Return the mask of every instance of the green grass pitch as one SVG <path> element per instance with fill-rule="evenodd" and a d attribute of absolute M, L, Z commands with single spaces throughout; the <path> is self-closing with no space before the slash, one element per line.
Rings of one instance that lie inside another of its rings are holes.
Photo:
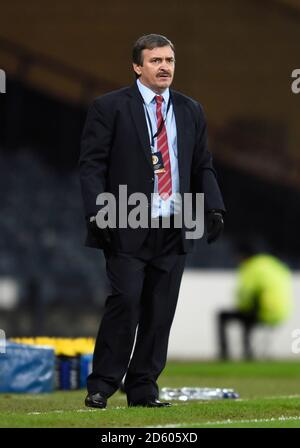
<path fill-rule="evenodd" d="M 84 406 L 85 390 L 70 392 L 56 392 L 51 394 L 31 395 L 0 394 L 0 427 L 9 427 L 36 428 L 40 427 L 97 428 L 122 428 L 155 427 L 188 428 L 203 427 L 207 428 L 230 427 L 274 427 L 279 428 L 300 427 L 300 362 L 272 362 L 229 362 L 225 363 L 213 362 L 169 362 L 159 381 L 160 387 L 212 387 L 233 388 L 241 395 L 238 400 L 191 401 L 183 402 L 173 401 L 173 407 L 162 409 L 128 408 L 125 395 L 119 392 L 109 399 L 108 406 L 106 410 L 89 409 Z"/>

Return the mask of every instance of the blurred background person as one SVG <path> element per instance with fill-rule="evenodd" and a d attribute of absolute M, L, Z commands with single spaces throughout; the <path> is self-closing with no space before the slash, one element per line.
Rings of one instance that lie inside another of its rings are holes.
<path fill-rule="evenodd" d="M 252 330 L 258 325 L 266 325 L 271 327 L 275 327 L 283 322 L 291 315 L 292 307 L 292 293 L 291 272 L 287 265 L 282 262 L 275 256 L 265 253 L 256 253 L 254 240 L 249 238 L 238 244 L 238 255 L 240 260 L 240 264 L 238 270 L 238 283 L 235 296 L 235 309 L 221 311 L 218 315 L 218 341 L 220 353 L 220 358 L 225 360 L 229 358 L 229 350 L 226 332 L 227 325 L 234 321 L 240 322 L 242 328 L 242 332 L 243 354 L 244 358 L 249 360 L 254 357 L 254 353 L 251 341 Z"/>

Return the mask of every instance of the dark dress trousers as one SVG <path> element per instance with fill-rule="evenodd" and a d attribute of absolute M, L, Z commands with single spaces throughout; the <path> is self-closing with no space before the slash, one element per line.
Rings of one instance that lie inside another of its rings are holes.
<path fill-rule="evenodd" d="M 116 228 L 111 231 L 112 241 L 111 250 L 105 249 L 106 269 L 111 289 L 105 305 L 105 310 L 97 337 L 93 362 L 93 372 L 88 378 L 88 389 L 90 393 L 101 392 L 107 397 L 111 396 L 118 388 L 123 377 L 126 372 L 125 389 L 129 402 L 136 402 L 147 397 L 158 398 L 157 379 L 166 362 L 169 335 L 175 311 L 186 255 L 193 250 L 194 240 L 185 238 L 185 228 L 162 228 Z M 97 214 L 99 207 L 95 202 L 99 193 L 109 192 L 114 194 L 118 206 L 119 185 L 126 185 L 128 193 L 141 192 L 147 196 L 149 207 L 148 212 L 149 220 L 151 215 L 151 194 L 154 188 L 154 176 L 149 138 L 142 98 L 136 84 L 110 93 L 96 99 L 90 107 L 83 132 L 79 168 L 84 207 L 86 217 Z M 212 157 L 207 148 L 207 134 L 205 117 L 201 105 L 183 94 L 170 90 L 170 94 L 175 116 L 177 136 L 180 193 L 204 193 L 205 209 L 225 210 L 212 162 Z M 103 248 L 100 241 L 89 231 L 85 244 L 90 247 Z"/>

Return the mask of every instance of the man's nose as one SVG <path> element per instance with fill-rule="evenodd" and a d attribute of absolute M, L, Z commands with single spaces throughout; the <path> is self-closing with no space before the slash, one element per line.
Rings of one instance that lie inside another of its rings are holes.
<path fill-rule="evenodd" d="M 160 66 L 160 69 L 162 69 L 166 71 L 170 70 L 169 69 L 169 66 L 166 60 L 162 60 L 162 62 Z"/>

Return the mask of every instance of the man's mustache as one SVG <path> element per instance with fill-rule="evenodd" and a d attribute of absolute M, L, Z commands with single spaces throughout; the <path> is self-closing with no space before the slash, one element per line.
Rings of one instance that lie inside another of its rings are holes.
<path fill-rule="evenodd" d="M 162 71 L 158 73 L 157 76 L 165 75 L 170 76 L 171 76 L 171 73 L 170 72 Z"/>

